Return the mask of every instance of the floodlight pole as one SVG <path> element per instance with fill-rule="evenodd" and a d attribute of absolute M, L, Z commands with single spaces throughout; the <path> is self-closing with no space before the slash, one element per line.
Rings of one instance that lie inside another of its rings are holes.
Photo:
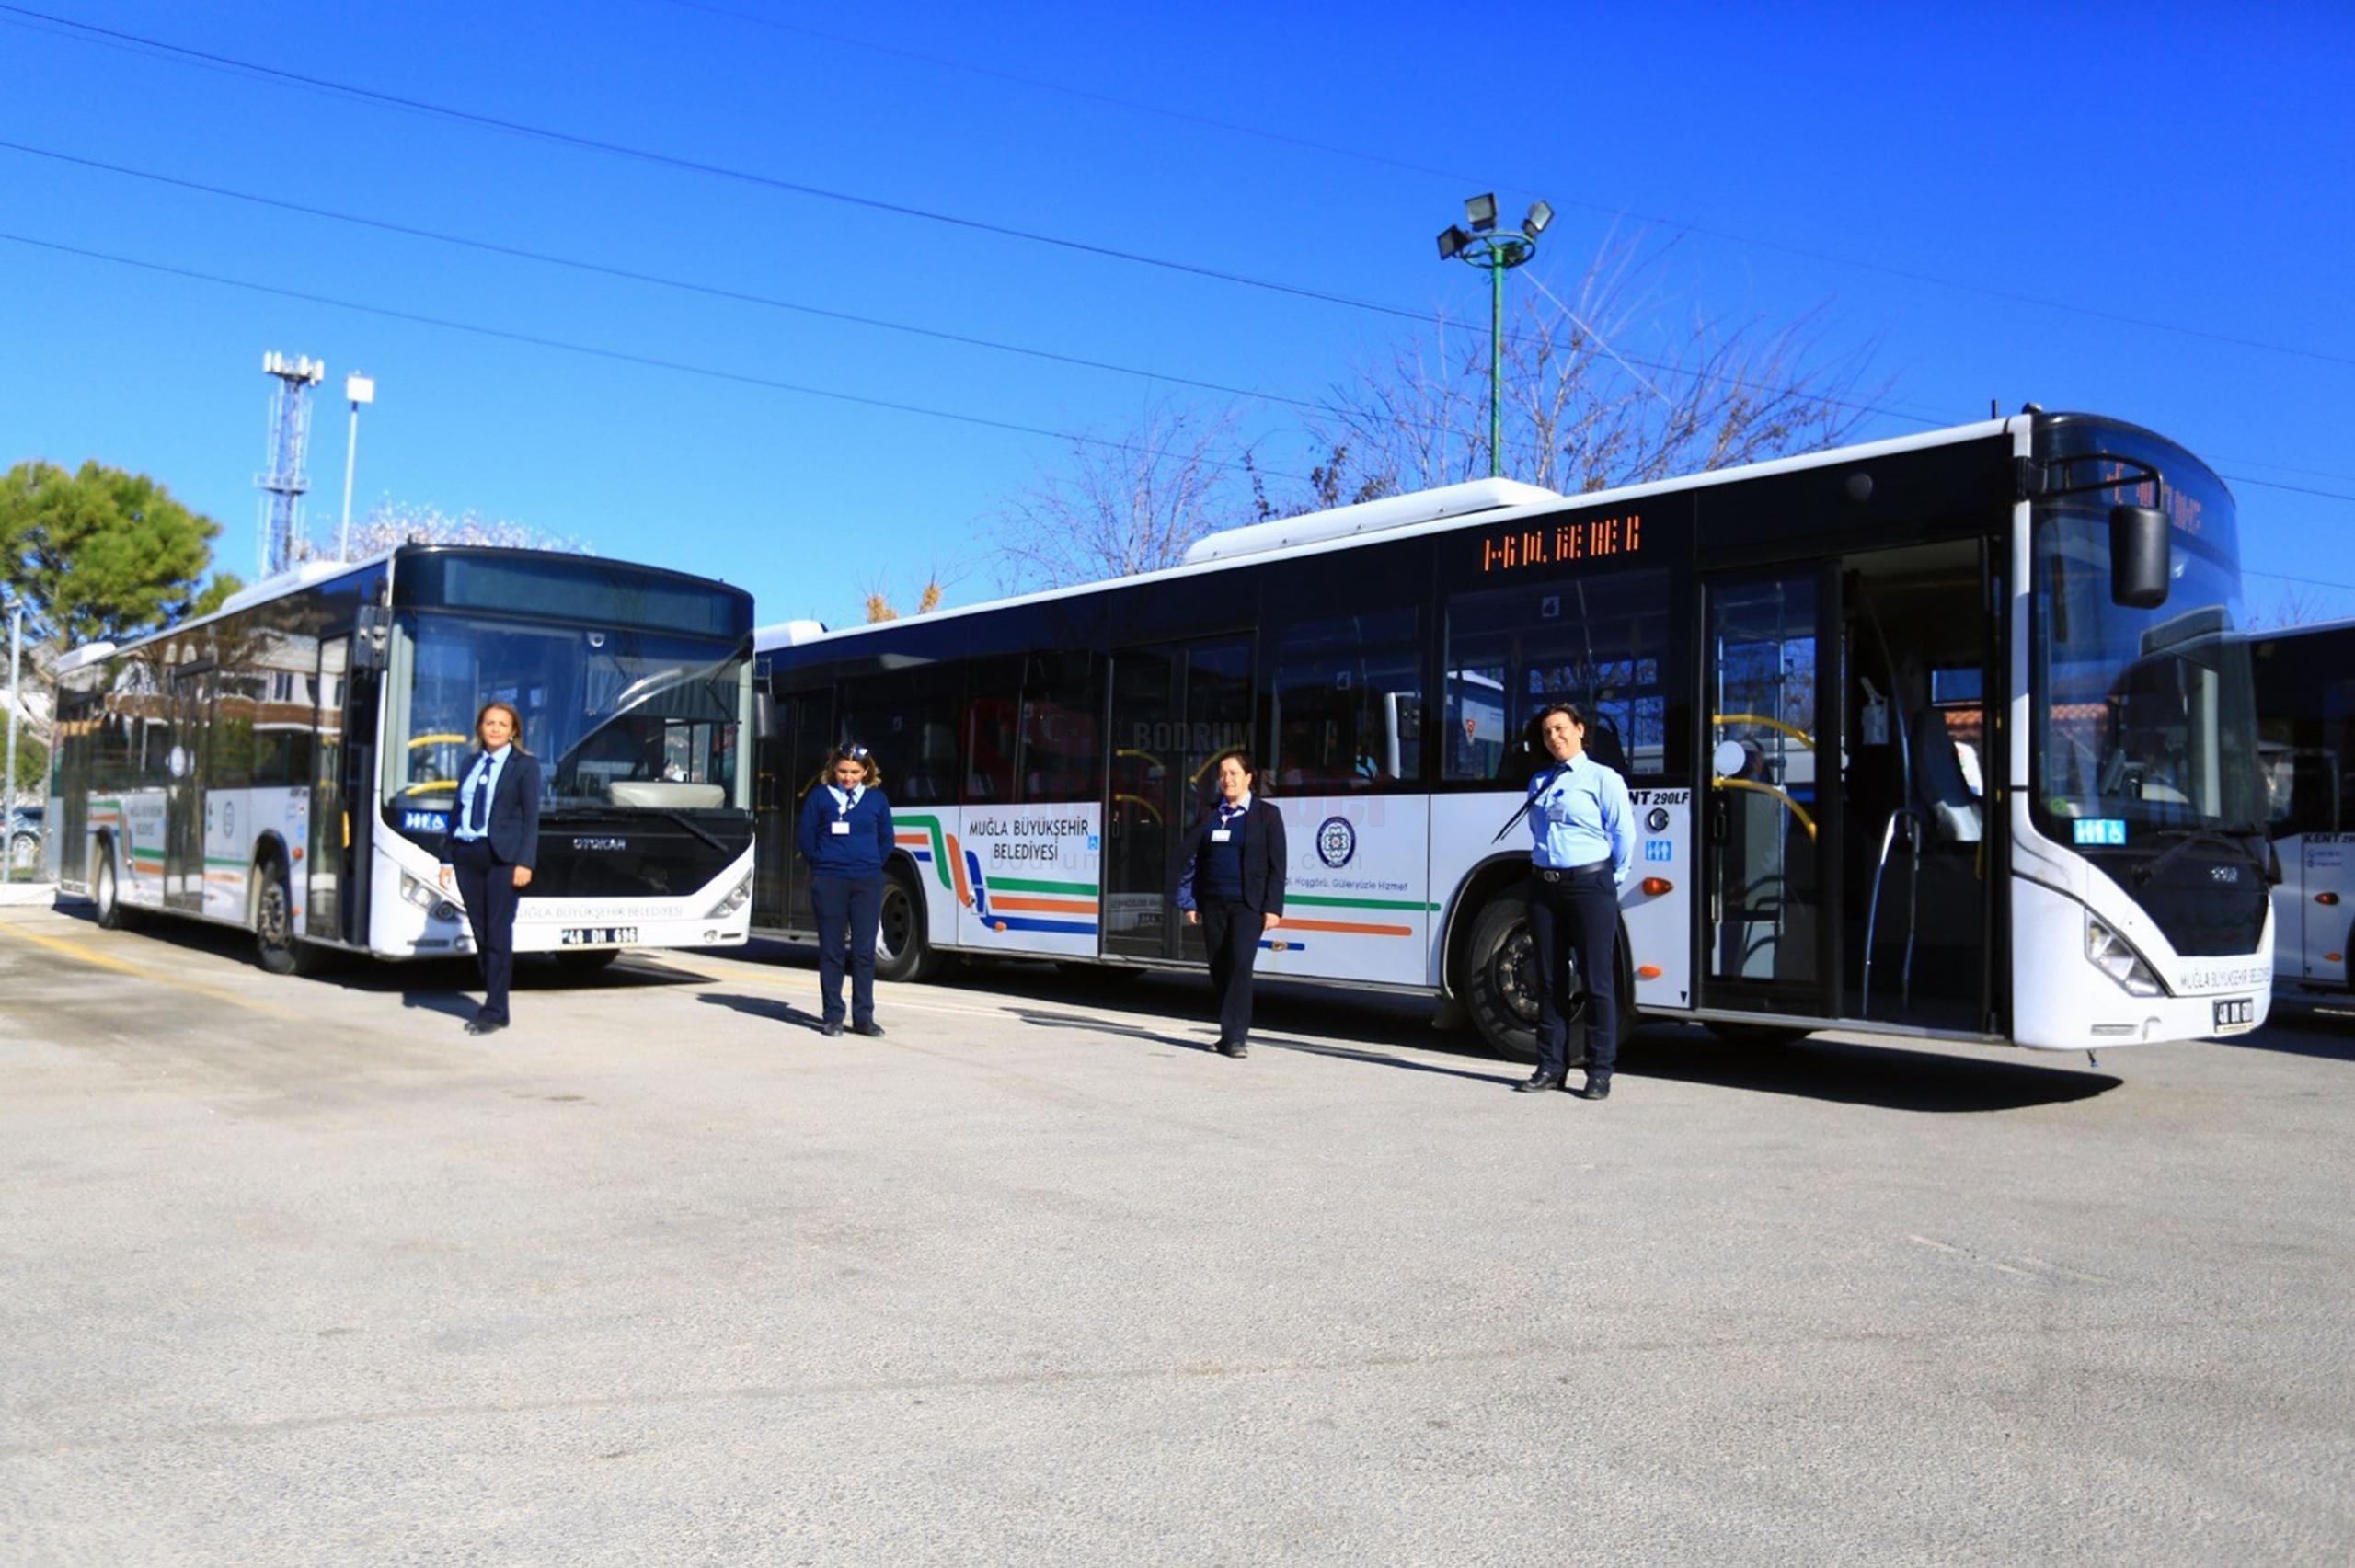
<path fill-rule="evenodd" d="M 373 379 L 355 373 L 347 377 L 347 394 L 350 403 L 350 419 L 339 551 L 339 559 L 350 560 L 350 522 L 356 453 L 357 424 L 360 408 L 363 403 L 373 402 Z"/>
<path fill-rule="evenodd" d="M 16 770 L 20 689 L 21 647 L 24 607 L 20 599 L 11 606 L 8 708 L 6 745 L 5 807 L 0 809 L 0 883 L 13 882 L 15 818 L 17 801 Z"/>
<path fill-rule="evenodd" d="M 1490 477 L 1501 477 L 1501 357 L 1504 273 L 1528 261 L 1535 254 L 1537 236 L 1550 223 L 1553 213 L 1549 203 L 1534 202 L 1518 233 L 1497 233 L 1496 198 L 1491 194 L 1467 200 L 1465 212 L 1471 229 L 1453 225 L 1438 237 L 1442 259 L 1457 259 L 1489 269 L 1491 283 L 1491 340 L 1489 412 Z"/>

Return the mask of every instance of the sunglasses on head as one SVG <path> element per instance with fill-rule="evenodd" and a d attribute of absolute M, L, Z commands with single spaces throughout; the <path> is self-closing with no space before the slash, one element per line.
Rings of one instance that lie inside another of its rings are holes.
<path fill-rule="evenodd" d="M 846 760 L 861 761 L 867 760 L 870 754 L 868 749 L 861 745 L 852 745 L 844 748 L 844 754 Z"/>

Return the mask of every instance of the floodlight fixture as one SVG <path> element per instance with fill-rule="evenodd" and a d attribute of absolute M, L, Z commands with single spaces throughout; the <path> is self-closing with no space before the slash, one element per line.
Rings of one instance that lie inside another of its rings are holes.
<path fill-rule="evenodd" d="M 1533 202 L 1522 226 L 1522 231 L 1530 239 L 1534 240 L 1551 222 L 1555 212 L 1547 201 L 1541 200 Z"/>
<path fill-rule="evenodd" d="M 1442 259 L 1454 259 L 1473 242 L 1473 236 L 1459 225 L 1452 225 L 1438 236 L 1439 252 Z"/>
<path fill-rule="evenodd" d="M 1474 233 L 1487 233 L 1496 228 L 1497 208 L 1494 193 L 1488 193 L 1467 199 L 1465 204 L 1467 219 Z"/>

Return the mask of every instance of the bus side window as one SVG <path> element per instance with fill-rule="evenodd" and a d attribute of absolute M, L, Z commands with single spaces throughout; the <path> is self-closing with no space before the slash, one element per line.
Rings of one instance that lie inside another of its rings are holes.
<path fill-rule="evenodd" d="M 1365 790 L 1421 778 L 1422 691 L 1419 611 L 1410 607 L 1292 622 L 1278 632 L 1273 682 L 1273 748 L 1268 761 L 1282 789 L 1319 794 Z"/>
<path fill-rule="evenodd" d="M 1103 761 L 1099 715 L 1102 704 L 1101 664 L 1088 652 L 1033 653 L 1025 661 L 1019 710 L 1020 798 L 1024 803 L 1063 803 L 1093 800 L 1099 791 Z"/>

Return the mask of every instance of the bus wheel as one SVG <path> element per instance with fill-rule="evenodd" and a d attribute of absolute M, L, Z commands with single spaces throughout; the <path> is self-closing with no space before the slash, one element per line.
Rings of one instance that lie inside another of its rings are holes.
<path fill-rule="evenodd" d="M 1808 1037 L 1809 1031 L 1786 1026 L 1729 1022 L 1711 1020 L 1705 1026 L 1724 1044 L 1747 1049 L 1773 1049 L 1788 1046 Z"/>
<path fill-rule="evenodd" d="M 254 925 L 258 966 L 272 975 L 293 974 L 297 967 L 296 944 L 292 930 L 292 906 L 285 871 L 276 859 L 262 859 L 255 867 L 258 887 L 255 900 Z"/>
<path fill-rule="evenodd" d="M 93 880 L 93 896 L 96 906 L 96 922 L 100 928 L 111 931 L 123 929 L 129 924 L 127 912 L 120 898 L 120 889 L 113 864 L 113 853 L 110 841 L 100 839 L 95 847 L 98 861 Z"/>
<path fill-rule="evenodd" d="M 895 869 L 886 872 L 880 895 L 876 951 L 876 977 L 894 982 L 922 980 L 938 973 L 946 959 L 931 948 L 925 926 L 925 908 L 922 897 L 903 873 Z"/>
<path fill-rule="evenodd" d="M 586 975 L 603 971 L 621 956 L 618 948 L 602 948 L 559 951 L 554 956 L 559 969 L 569 975 Z"/>
<path fill-rule="evenodd" d="M 1473 925 L 1466 947 L 1462 991 L 1475 1023 L 1491 1049 L 1500 1057 L 1527 1063 L 1536 1059 L 1537 1000 L 1534 945 L 1528 921 L 1527 899 L 1517 892 L 1492 898 L 1481 910 Z"/>

